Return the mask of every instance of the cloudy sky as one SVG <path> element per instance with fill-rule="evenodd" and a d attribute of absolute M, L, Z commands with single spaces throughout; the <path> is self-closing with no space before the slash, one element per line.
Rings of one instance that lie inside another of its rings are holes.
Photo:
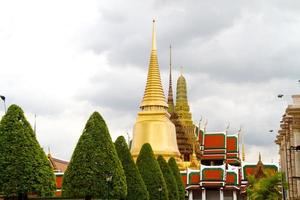
<path fill-rule="evenodd" d="M 23 108 L 29 121 L 33 124 L 35 113 L 37 117 L 37 138 L 46 151 L 49 146 L 54 156 L 68 160 L 90 114 L 96 110 L 102 114 L 108 124 L 113 140 L 120 135 L 131 134 L 145 86 L 151 45 L 152 18 L 157 19 L 157 36 L 158 56 L 165 93 L 167 88 L 168 79 L 169 45 L 173 45 L 173 77 L 174 89 L 181 65 L 188 84 L 188 95 L 193 119 L 196 124 L 201 117 L 208 119 L 207 131 L 223 131 L 230 122 L 230 132 L 235 133 L 242 125 L 246 146 L 246 161 L 256 161 L 260 151 L 265 162 L 278 161 L 278 149 L 274 142 L 275 135 L 267 132 L 272 129 L 276 132 L 279 127 L 279 122 L 286 106 L 291 100 L 290 95 L 300 93 L 300 68 L 300 5 L 300 1 L 260 0 L 243 1 L 233 0 L 224 1 L 212 0 L 151 0 L 147 1 L 133 0 L 126 1 L 94 0 L 12 0 L 8 1 L 0 0 L 0 94 L 7 96 L 7 104 L 18 104 Z M 279 93 L 286 94 L 282 101 L 276 97 Z M 0 106 L 0 115 L 4 114 L 3 105 Z"/>

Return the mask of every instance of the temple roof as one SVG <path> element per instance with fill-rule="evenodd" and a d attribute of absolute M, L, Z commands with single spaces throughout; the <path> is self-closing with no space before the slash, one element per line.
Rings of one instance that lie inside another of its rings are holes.
<path fill-rule="evenodd" d="M 141 103 L 140 108 L 143 109 L 146 107 L 150 107 L 155 106 L 168 108 L 168 105 L 166 101 L 161 82 L 160 74 L 157 56 L 156 37 L 155 24 L 155 20 L 153 20 L 152 44 L 149 67 L 148 70 L 148 74 L 146 86 L 143 99 Z"/>
<path fill-rule="evenodd" d="M 261 159 L 261 155 L 259 152 L 259 160 L 254 171 L 254 175 L 256 179 L 259 179 L 265 177 L 264 168 L 264 164 L 263 164 Z"/>
<path fill-rule="evenodd" d="M 51 166 L 54 171 L 63 172 L 65 172 L 68 166 L 69 162 L 67 161 L 62 160 L 57 158 L 52 157 L 52 156 L 49 152 L 48 156 L 47 156 Z"/>

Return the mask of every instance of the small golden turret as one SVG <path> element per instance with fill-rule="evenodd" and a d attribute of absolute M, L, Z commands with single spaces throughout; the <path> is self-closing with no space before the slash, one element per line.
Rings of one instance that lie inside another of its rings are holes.
<path fill-rule="evenodd" d="M 181 74 L 178 79 L 177 82 L 176 102 L 176 104 L 175 111 L 179 114 L 181 121 L 184 125 L 193 125 L 192 118 L 192 116 L 190 112 L 190 108 L 188 104 L 187 93 L 187 88 L 186 81 L 181 71 Z"/>
<path fill-rule="evenodd" d="M 168 105 L 166 101 L 161 82 L 159 69 L 157 57 L 156 38 L 155 26 L 155 22 L 153 19 L 152 46 L 149 66 L 148 73 L 147 82 L 144 95 L 142 102 L 140 106 L 141 111 L 138 114 L 136 122 L 133 129 L 133 138 L 132 142 L 131 153 L 134 159 L 136 159 L 138 155 L 143 144 L 148 143 L 152 146 L 153 151 L 156 156 L 161 155 L 166 159 L 173 157 L 179 159 L 180 155 L 177 144 L 175 128 L 174 124 L 169 119 L 170 116 L 167 110 L 168 109 Z"/>

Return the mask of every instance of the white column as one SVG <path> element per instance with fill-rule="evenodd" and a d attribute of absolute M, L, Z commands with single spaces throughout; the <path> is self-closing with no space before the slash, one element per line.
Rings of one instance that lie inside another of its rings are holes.
<path fill-rule="evenodd" d="M 193 194 L 192 190 L 189 190 L 188 200 L 193 200 Z"/>
<path fill-rule="evenodd" d="M 233 190 L 233 200 L 237 200 L 237 191 L 235 190 Z"/>
<path fill-rule="evenodd" d="M 223 188 L 220 188 L 220 200 L 224 200 L 224 197 Z"/>
<path fill-rule="evenodd" d="M 206 189 L 204 188 L 202 188 L 202 200 L 206 200 Z"/>

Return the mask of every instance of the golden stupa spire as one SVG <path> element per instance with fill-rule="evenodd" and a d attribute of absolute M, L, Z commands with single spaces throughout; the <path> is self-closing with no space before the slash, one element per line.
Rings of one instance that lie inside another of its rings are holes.
<path fill-rule="evenodd" d="M 161 155 L 167 160 L 171 157 L 179 159 L 180 155 L 177 143 L 176 136 L 176 131 L 175 126 L 170 120 L 170 115 L 167 110 L 168 106 L 162 87 L 157 57 L 156 42 L 155 21 L 153 21 L 152 46 L 146 86 L 144 96 L 142 102 L 140 106 L 141 109 L 138 114 L 133 130 L 132 144 L 130 150 L 132 157 L 136 160 L 139 154 L 140 150 L 145 143 L 149 143 L 151 146 L 155 156 Z"/>
<path fill-rule="evenodd" d="M 162 107 L 167 110 L 168 106 L 168 105 L 165 99 L 165 97 L 162 86 L 161 81 L 159 68 L 157 56 L 156 35 L 155 24 L 155 20 L 153 20 L 152 42 L 152 47 L 151 51 L 150 60 L 148 71 L 147 83 L 146 86 L 143 99 L 141 104 L 140 107 L 143 111 L 146 107 L 158 107 L 156 108 Z"/>

